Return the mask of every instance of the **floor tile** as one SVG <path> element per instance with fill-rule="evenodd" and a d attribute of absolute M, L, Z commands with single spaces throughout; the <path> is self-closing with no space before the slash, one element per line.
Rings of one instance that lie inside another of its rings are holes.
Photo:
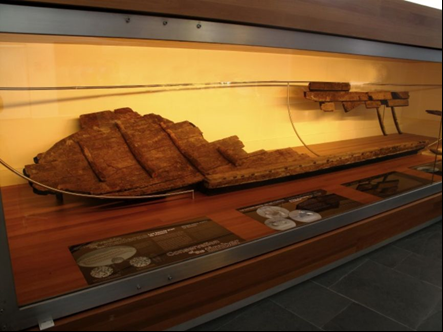
<path fill-rule="evenodd" d="M 290 289 L 262 302 L 237 311 L 193 329 L 193 331 L 256 331 L 270 330 L 285 331 L 315 331 L 322 326 L 325 330 L 386 331 L 408 331 L 407 325 L 411 328 L 427 331 L 441 331 L 442 312 L 441 265 L 442 222 L 440 222 L 395 243 L 320 276 L 311 281 Z M 352 303 L 349 298 L 364 304 Z"/>
<path fill-rule="evenodd" d="M 441 311 L 442 311 L 442 300 L 440 300 L 440 301 L 435 307 L 432 311 L 431 315 L 433 315 Z"/>
<path fill-rule="evenodd" d="M 411 252 L 397 247 L 392 245 L 390 245 L 376 251 L 372 253 L 367 255 L 366 258 L 370 259 L 388 267 L 393 268 L 397 266 L 404 261 L 407 257 L 411 255 Z"/>
<path fill-rule="evenodd" d="M 426 319 L 435 306 L 441 299 L 441 289 L 429 284 L 374 262 L 368 261 L 346 277 L 331 289 L 353 300 L 411 328 L 416 329 L 425 318 Z"/>
<path fill-rule="evenodd" d="M 441 288 L 442 286 L 442 261 L 435 259 L 413 254 L 409 257 L 398 266 L 396 270 L 414 277 L 426 282 L 430 283 Z"/>
<path fill-rule="evenodd" d="M 414 331 L 406 327 L 373 311 L 362 306 L 354 303 L 344 311 L 323 327 L 324 330 L 329 331 Z"/>
<path fill-rule="evenodd" d="M 215 331 L 222 328 L 227 324 L 232 321 L 239 316 L 249 308 L 247 307 L 242 309 L 241 309 L 231 313 L 223 316 L 217 319 L 213 320 L 209 322 L 196 327 L 190 330 L 191 331 Z"/>
<path fill-rule="evenodd" d="M 338 282 L 343 278 L 363 264 L 368 260 L 365 258 L 360 258 L 346 264 L 319 276 L 313 279 L 314 282 L 326 287 L 329 288 Z"/>
<path fill-rule="evenodd" d="M 351 301 L 331 291 L 324 287 L 312 282 L 308 282 L 294 287 L 271 298 L 270 300 L 280 305 L 286 309 L 296 314 L 296 315 L 317 326 L 322 326 L 328 322 L 351 304 Z"/>
<path fill-rule="evenodd" d="M 431 226 L 428 228 L 432 231 L 437 231 L 442 232 L 442 221 L 441 221 L 437 223 L 432 226 Z"/>
<path fill-rule="evenodd" d="M 241 315 L 222 327 L 220 331 L 320 331 L 320 329 L 282 308 L 276 304 L 268 300 L 264 300 L 256 305 L 250 307 Z"/>
<path fill-rule="evenodd" d="M 442 331 L 442 313 L 441 311 L 428 318 L 418 329 L 418 331 Z"/>
<path fill-rule="evenodd" d="M 431 258 L 442 259 L 442 236 L 441 232 L 434 231 L 433 232 L 431 228 L 401 240 L 397 241 L 394 245 L 402 249 L 407 250 L 416 254 Z"/>

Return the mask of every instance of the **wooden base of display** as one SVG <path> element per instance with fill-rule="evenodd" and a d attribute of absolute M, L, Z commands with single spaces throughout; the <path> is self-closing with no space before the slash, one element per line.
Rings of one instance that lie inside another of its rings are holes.
<path fill-rule="evenodd" d="M 168 329 L 233 304 L 307 274 L 399 235 L 417 227 L 441 215 L 442 194 L 439 194 L 375 217 L 360 222 L 266 255 L 151 292 L 58 321 L 54 330 L 65 331 L 117 330 L 149 330 L 156 331 Z"/>
<path fill-rule="evenodd" d="M 435 156 L 417 154 L 320 175 L 271 185 L 212 196 L 197 193 L 194 200 L 190 195 L 152 201 L 131 202 L 88 200 L 65 196 L 63 202 L 52 196 L 36 196 L 28 185 L 22 185 L 2 188 L 2 196 L 18 301 L 21 306 L 87 288 L 88 285 L 69 250 L 71 246 L 164 226 L 204 216 L 208 217 L 246 241 L 261 239 L 277 233 L 262 223 L 238 212 L 237 209 L 321 189 L 366 204 L 381 202 L 381 198 L 343 186 L 343 184 L 394 171 L 405 173 L 429 181 L 441 181 L 441 178 L 411 168 L 435 161 Z M 173 327 L 255 295 L 307 274 L 415 228 L 441 216 L 442 195 L 440 194 L 296 244 L 292 246 L 202 275 L 61 320 L 56 325 L 57 330 L 133 329 L 161 330 Z M 387 138 L 381 137 L 326 144 L 316 147 L 319 152 L 351 151 L 357 146 L 377 146 L 401 140 L 423 139 L 412 135 L 394 135 Z"/>

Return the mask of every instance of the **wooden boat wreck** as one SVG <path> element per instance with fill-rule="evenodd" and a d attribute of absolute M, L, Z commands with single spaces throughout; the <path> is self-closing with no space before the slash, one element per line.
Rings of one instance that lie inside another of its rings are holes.
<path fill-rule="evenodd" d="M 101 196 L 139 196 L 167 192 L 201 183 L 207 188 L 212 189 L 230 187 L 288 177 L 410 152 L 414 152 L 426 147 L 428 141 L 414 141 L 349 153 L 322 157 L 316 157 L 297 152 L 291 148 L 272 151 L 259 151 L 252 153 L 247 153 L 241 140 L 235 136 L 213 142 L 208 142 L 199 128 L 189 122 L 175 123 L 155 114 L 142 116 L 128 108 L 84 115 L 80 117 L 81 130 L 59 142 L 46 152 L 35 157 L 35 164 L 25 166 L 25 174 L 31 179 L 48 187 L 73 193 Z M 51 193 L 51 190 L 32 184 L 36 192 L 43 194 Z"/>

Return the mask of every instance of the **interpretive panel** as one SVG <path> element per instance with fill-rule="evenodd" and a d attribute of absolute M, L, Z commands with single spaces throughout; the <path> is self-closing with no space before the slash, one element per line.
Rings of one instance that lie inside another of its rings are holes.
<path fill-rule="evenodd" d="M 357 208 L 364 205 L 347 198 L 322 190 L 319 190 L 302 194 L 240 209 L 238 211 L 256 220 L 277 231 L 284 231 L 316 222 Z"/>
<path fill-rule="evenodd" d="M 193 258 L 199 256 L 239 245 L 243 240 L 215 222 L 207 218 L 202 218 L 188 222 L 169 226 L 120 236 L 71 247 L 70 250 L 89 285 L 105 282 Z"/>
<path fill-rule="evenodd" d="M 354 182 L 344 184 L 344 186 L 382 198 L 387 198 L 399 195 L 422 187 L 431 184 L 431 180 L 428 180 L 397 172 L 391 172 L 389 173 L 383 174 L 369 178 L 362 179 Z"/>

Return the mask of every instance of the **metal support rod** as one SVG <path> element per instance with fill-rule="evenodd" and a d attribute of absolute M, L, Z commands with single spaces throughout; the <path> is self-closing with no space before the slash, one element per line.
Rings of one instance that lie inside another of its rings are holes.
<path fill-rule="evenodd" d="M 318 154 L 309 147 L 302 138 L 297 129 L 294 123 L 294 121 L 292 115 L 290 104 L 290 85 L 288 82 L 287 87 L 287 108 L 291 124 L 296 135 L 305 148 L 317 157 L 320 157 L 320 155 Z"/>
<path fill-rule="evenodd" d="M 386 129 L 383 118 L 379 107 L 378 109 L 377 107 L 376 111 L 378 118 L 380 126 L 381 129 L 384 136 L 388 136 L 386 130 Z"/>
<path fill-rule="evenodd" d="M 395 107 L 391 107 L 391 110 L 394 122 L 397 130 L 400 135 L 404 134 L 403 133 L 400 125 L 398 119 L 396 112 L 396 111 Z"/>
<path fill-rule="evenodd" d="M 102 199 L 111 200 L 140 200 L 149 199 L 166 198 L 168 197 L 189 194 L 191 195 L 193 200 L 195 198 L 194 194 L 195 190 L 188 190 L 177 192 L 153 195 L 133 196 L 94 195 L 84 194 L 78 193 L 62 190 L 40 183 L 29 177 L 22 174 L 10 165 L 0 158 L 0 164 L 18 176 L 27 181 L 33 184 L 44 188 L 48 190 L 57 195 L 67 195 L 86 198 Z M 56 197 L 60 200 L 60 196 Z"/>

